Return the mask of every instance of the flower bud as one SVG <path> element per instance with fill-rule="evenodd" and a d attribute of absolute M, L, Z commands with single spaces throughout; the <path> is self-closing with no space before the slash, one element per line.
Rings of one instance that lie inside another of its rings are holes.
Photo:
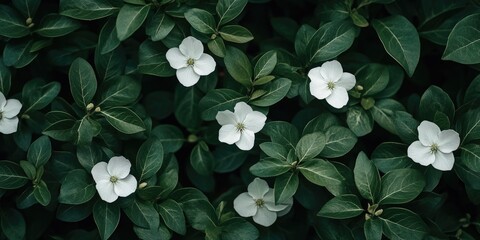
<path fill-rule="evenodd" d="M 28 17 L 25 22 L 27 26 L 33 23 L 33 19 L 30 17 Z"/>
<path fill-rule="evenodd" d="M 187 137 L 187 141 L 190 143 L 194 143 L 198 141 L 198 138 L 195 134 L 191 134 Z"/>
<path fill-rule="evenodd" d="M 96 107 L 94 111 L 97 112 L 101 112 L 101 108 L 100 107 Z"/>
<path fill-rule="evenodd" d="M 145 182 L 143 182 L 139 184 L 138 188 L 141 189 L 145 188 L 147 185 L 147 183 Z"/>
<path fill-rule="evenodd" d="M 93 103 L 89 103 L 86 107 L 86 110 L 89 111 L 93 109 L 94 108 L 94 104 Z"/>

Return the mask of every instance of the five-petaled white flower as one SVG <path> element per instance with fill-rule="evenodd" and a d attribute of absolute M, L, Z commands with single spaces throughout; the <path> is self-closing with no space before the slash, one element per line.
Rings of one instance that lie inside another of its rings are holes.
<path fill-rule="evenodd" d="M 187 87 L 192 86 L 198 82 L 200 76 L 204 76 L 208 75 L 213 72 L 216 66 L 216 62 L 214 60 L 210 55 L 203 53 L 204 49 L 202 42 L 191 36 L 185 38 L 179 46 L 179 48 L 172 48 L 167 51 L 166 57 L 171 67 L 177 70 L 176 75 L 181 84 Z"/>
<path fill-rule="evenodd" d="M 248 192 L 245 192 L 236 197 L 234 201 L 234 208 L 239 215 L 243 217 L 253 217 L 254 222 L 266 227 L 271 226 L 276 220 L 278 216 L 283 216 L 289 212 L 293 204 L 293 198 L 289 198 L 285 203 L 279 204 L 275 204 L 274 197 L 274 190 L 268 186 L 268 183 L 264 180 L 256 177 L 248 186 Z"/>
<path fill-rule="evenodd" d="M 91 173 L 96 183 L 96 188 L 102 200 L 111 203 L 115 201 L 119 197 L 125 197 L 131 194 L 136 191 L 137 185 L 137 181 L 133 175 L 129 174 L 130 172 L 131 164 L 129 160 L 122 156 L 115 156 L 117 157 L 112 157 L 108 163 L 104 162 L 99 162 L 92 168 Z"/>
<path fill-rule="evenodd" d="M 339 62 L 335 60 L 331 61 L 324 62 L 320 67 L 313 68 L 308 72 L 308 76 L 311 80 L 310 85 L 310 91 L 313 96 L 319 99 L 325 99 L 333 107 L 338 109 L 341 108 L 347 104 L 349 97 L 347 91 L 351 89 L 355 86 L 356 82 L 355 76 L 350 73 L 343 72 L 343 68 Z"/>
<path fill-rule="evenodd" d="M 244 102 L 238 102 L 234 108 L 234 112 L 227 110 L 217 112 L 216 119 L 221 126 L 219 133 L 218 141 L 230 144 L 234 143 L 242 150 L 249 150 L 253 148 L 254 144 L 255 136 L 254 134 L 260 131 L 264 127 L 267 117 L 262 113 L 254 110 L 249 105 Z"/>
<path fill-rule="evenodd" d="M 16 99 L 9 99 L 7 100 L 2 92 L 0 92 L 0 133 L 7 134 L 15 133 L 17 131 L 19 120 L 17 116 L 20 111 L 22 107 L 22 104 Z"/>
<path fill-rule="evenodd" d="M 428 121 L 422 121 L 416 130 L 418 130 L 419 140 L 413 142 L 408 148 L 408 155 L 412 160 L 425 166 L 431 164 L 435 168 L 442 171 L 447 171 L 452 169 L 454 164 L 454 157 L 453 152 L 459 147 L 460 143 L 459 134 L 455 131 L 450 129 L 441 131 L 439 127 L 435 123 Z"/>

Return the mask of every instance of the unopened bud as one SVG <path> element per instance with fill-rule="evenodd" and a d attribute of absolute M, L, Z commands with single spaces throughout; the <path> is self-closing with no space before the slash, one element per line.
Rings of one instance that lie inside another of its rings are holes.
<path fill-rule="evenodd" d="M 143 182 L 139 184 L 138 188 L 141 189 L 145 188 L 147 185 L 147 183 L 145 182 Z"/>
<path fill-rule="evenodd" d="M 33 19 L 29 17 L 28 17 L 25 22 L 27 26 L 33 23 Z"/>
<path fill-rule="evenodd" d="M 89 111 L 93 109 L 94 108 L 94 104 L 93 103 L 89 103 L 86 107 L 86 110 Z"/>
<path fill-rule="evenodd" d="M 376 216 L 380 216 L 383 212 L 383 209 L 378 209 L 380 210 L 375 211 L 374 215 Z"/>
<path fill-rule="evenodd" d="M 101 112 L 101 108 L 100 107 L 96 107 L 94 111 L 97 112 Z"/>
<path fill-rule="evenodd" d="M 356 90 L 361 91 L 364 89 L 362 85 L 356 85 Z"/>
<path fill-rule="evenodd" d="M 368 213 L 366 213 L 365 216 L 365 220 L 370 220 L 371 219 L 371 215 Z"/>
<path fill-rule="evenodd" d="M 187 141 L 190 143 L 194 143 L 198 141 L 198 138 L 195 134 L 191 134 L 187 137 Z"/>
<path fill-rule="evenodd" d="M 215 34 L 216 33 L 212 34 L 210 38 L 213 40 L 216 39 L 217 35 Z"/>

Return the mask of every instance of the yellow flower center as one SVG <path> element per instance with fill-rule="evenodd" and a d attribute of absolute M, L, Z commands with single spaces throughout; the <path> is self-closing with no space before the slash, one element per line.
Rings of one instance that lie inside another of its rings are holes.
<path fill-rule="evenodd" d="M 111 176 L 110 178 L 110 182 L 115 183 L 119 180 L 118 179 L 116 176 Z"/>
<path fill-rule="evenodd" d="M 242 123 L 237 123 L 236 127 L 237 131 L 238 131 L 242 132 L 245 128 L 245 125 Z"/>
<path fill-rule="evenodd" d="M 434 154 L 439 150 L 438 144 L 435 143 L 431 145 L 430 148 L 431 153 Z"/>
<path fill-rule="evenodd" d="M 189 66 L 193 66 L 195 62 L 195 60 L 191 58 L 190 57 L 187 61 L 187 65 Z"/>
<path fill-rule="evenodd" d="M 335 83 L 331 81 L 330 80 L 327 84 L 328 89 L 333 90 L 335 87 Z"/>
<path fill-rule="evenodd" d="M 265 202 L 264 201 L 263 199 L 256 199 L 255 202 L 256 206 L 259 207 L 263 207 Z"/>

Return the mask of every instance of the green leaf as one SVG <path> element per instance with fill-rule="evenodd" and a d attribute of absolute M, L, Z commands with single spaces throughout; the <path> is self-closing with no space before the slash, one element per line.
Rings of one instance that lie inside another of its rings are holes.
<path fill-rule="evenodd" d="M 89 117 L 86 116 L 81 119 L 77 121 L 73 127 L 74 139 L 73 139 L 75 144 L 79 145 L 88 144 L 92 142 L 93 137 L 97 136 L 100 133 L 101 129 L 101 125 L 97 122 Z"/>
<path fill-rule="evenodd" d="M 349 21 L 341 20 L 337 20 L 322 25 L 315 33 L 311 38 L 307 46 L 307 51 L 309 54 L 308 58 L 310 64 L 322 62 L 333 59 L 350 48 L 354 41 L 356 33 L 356 29 L 354 25 Z"/>
<path fill-rule="evenodd" d="M 110 17 L 106 23 L 105 23 L 100 31 L 99 35 L 97 48 L 99 48 L 101 54 L 105 54 L 110 52 L 115 49 L 120 45 L 120 41 L 117 36 L 116 22 L 116 18 L 112 17 Z"/>
<path fill-rule="evenodd" d="M 175 25 L 175 23 L 171 17 L 166 14 L 162 11 L 157 11 L 150 19 L 146 24 L 146 34 L 151 37 L 149 38 L 153 41 L 158 41 L 163 39 L 171 32 Z"/>
<path fill-rule="evenodd" d="M 16 9 L 17 9 L 26 17 L 31 17 L 35 16 L 37 10 L 41 2 L 41 0 L 23 0 L 21 1 L 12 1 L 12 2 Z"/>
<path fill-rule="evenodd" d="M 137 69 L 139 73 L 156 76 L 163 77 L 169 77 L 175 75 L 175 69 L 171 68 L 171 67 L 166 58 L 166 51 L 157 44 L 151 41 L 147 40 L 140 45 L 138 54 L 139 58 Z"/>
<path fill-rule="evenodd" d="M 353 9 L 350 14 L 350 16 L 354 24 L 359 27 L 368 27 L 369 25 L 368 21 L 363 15 L 359 13 L 357 9 Z"/>
<path fill-rule="evenodd" d="M 480 109 L 474 109 L 476 110 L 471 110 L 464 114 L 458 122 L 460 122 L 460 126 L 461 145 L 465 144 L 463 143 L 468 143 L 473 140 L 477 140 L 480 139 Z"/>
<path fill-rule="evenodd" d="M 413 142 L 417 140 L 418 139 L 417 128 L 419 124 L 417 120 L 412 117 L 409 113 L 402 111 L 398 111 L 394 112 L 394 121 L 395 131 L 403 142 L 408 143 L 408 144 Z"/>
<path fill-rule="evenodd" d="M 117 48 L 109 52 L 104 54 L 100 53 L 99 46 L 95 50 L 95 65 L 97 73 L 98 73 L 99 79 L 106 83 L 110 80 L 119 78 L 125 72 L 126 58 L 126 54 L 123 48 Z"/>
<path fill-rule="evenodd" d="M 214 167 L 215 161 L 213 155 L 210 151 L 207 144 L 203 141 L 200 141 L 192 150 L 190 156 L 190 163 L 195 171 L 200 174 L 203 175 L 208 175 L 212 174 Z"/>
<path fill-rule="evenodd" d="M 254 38 L 251 32 L 246 28 L 239 25 L 227 25 L 222 27 L 219 31 L 220 36 L 226 41 L 236 43 L 245 43 L 250 41 L 254 39 Z"/>
<path fill-rule="evenodd" d="M 305 59 L 307 54 L 307 48 L 308 44 L 315 33 L 316 31 L 314 28 L 309 25 L 305 24 L 301 25 L 296 34 L 294 43 L 295 51 L 297 54 L 301 59 Z"/>
<path fill-rule="evenodd" d="M 196 8 L 193 8 L 187 11 L 186 11 L 184 15 L 186 19 L 194 29 L 202 33 L 207 34 L 212 34 L 216 32 L 216 25 L 215 20 L 212 14 L 205 10 Z"/>
<path fill-rule="evenodd" d="M 260 149 L 268 156 L 279 160 L 286 161 L 287 161 L 287 156 L 288 152 L 286 148 L 282 145 L 277 143 L 271 142 L 264 142 L 259 145 Z"/>
<path fill-rule="evenodd" d="M 80 1 L 74 0 L 60 0 L 59 9 L 59 13 L 62 15 L 77 19 L 84 20 L 94 20 L 106 17 L 118 11 L 118 8 L 114 6 L 107 0 L 84 0 Z"/>
<path fill-rule="evenodd" d="M 214 153 L 213 151 L 215 164 L 214 171 L 217 173 L 224 173 L 231 172 L 243 165 L 249 154 L 245 151 L 238 149 L 238 147 L 234 145 L 225 145 L 225 144 L 215 148 Z"/>
<path fill-rule="evenodd" d="M 480 145 L 476 144 L 468 144 L 466 145 L 461 147 L 461 157 L 457 160 L 470 169 L 475 172 L 480 172 Z"/>
<path fill-rule="evenodd" d="M 66 35 L 80 28 L 81 24 L 77 21 L 68 17 L 56 14 L 48 14 L 42 18 L 42 20 L 39 25 L 39 28 L 34 31 L 41 36 L 46 37 L 58 37 Z"/>
<path fill-rule="evenodd" d="M 225 89 L 219 88 L 208 92 L 204 97 L 200 100 L 199 105 L 201 111 L 201 118 L 206 121 L 210 121 L 215 119 L 216 114 L 220 111 L 225 110 L 232 110 L 236 104 L 236 103 L 247 100 L 247 97 L 233 90 L 229 89 Z"/>
<path fill-rule="evenodd" d="M 376 123 L 378 123 L 381 127 L 394 134 L 397 135 L 395 128 L 394 119 L 394 112 L 399 111 L 406 111 L 403 105 L 395 100 L 387 98 L 388 99 L 381 99 L 375 102 L 375 104 L 370 110 Z"/>
<path fill-rule="evenodd" d="M 108 239 L 113 233 L 117 227 L 119 223 L 120 219 L 120 211 L 119 207 L 114 204 L 110 204 L 103 201 L 97 201 L 93 208 L 93 217 L 98 229 L 101 239 L 104 240 Z"/>
<path fill-rule="evenodd" d="M 18 211 L 16 209 L 3 206 L 0 210 L 0 220 L 2 232 L 8 239 L 12 239 L 19 240 L 25 238 L 26 230 L 26 225 L 25 220 L 22 214 Z"/>
<path fill-rule="evenodd" d="M 356 8 L 361 8 L 361 7 L 369 5 L 374 3 L 383 4 L 388 4 L 393 2 L 396 0 L 363 0 L 358 3 L 358 7 Z"/>
<path fill-rule="evenodd" d="M 0 4 L 0 35 L 9 38 L 19 38 L 29 35 L 30 31 L 26 24 L 24 19 L 12 8 L 6 5 Z"/>
<path fill-rule="evenodd" d="M 480 63 L 480 40 L 478 37 L 478 33 L 480 30 L 480 14 L 478 13 L 466 17 L 457 23 L 450 33 L 448 38 L 447 45 L 442 57 L 443 60 L 449 60 L 464 64 L 475 64 Z"/>
<path fill-rule="evenodd" d="M 115 107 L 103 110 L 100 112 L 113 127 L 119 131 L 126 134 L 132 134 L 140 132 L 146 130 L 145 126 L 143 122 L 137 114 L 128 108 L 124 107 Z"/>
<path fill-rule="evenodd" d="M 94 203 L 93 201 L 78 205 L 73 205 L 59 204 L 57 210 L 56 217 L 60 220 L 66 222 L 78 222 L 83 220 L 88 217 L 92 214 L 92 210 Z"/>
<path fill-rule="evenodd" d="M 58 82 L 51 82 L 42 86 L 39 86 L 32 91 L 31 90 L 27 96 L 22 95 L 23 100 L 25 101 L 23 106 L 25 109 L 24 113 L 28 113 L 28 112 L 36 110 L 40 110 L 44 108 L 50 104 L 57 96 L 60 92 L 61 88 L 61 84 Z M 28 83 L 33 82 L 32 80 Z"/>
<path fill-rule="evenodd" d="M 290 172 L 292 173 L 287 173 L 280 175 L 275 178 L 274 189 L 275 202 L 278 203 L 283 203 L 287 201 L 288 199 L 292 198 L 295 193 L 296 193 L 299 183 L 299 178 L 297 173 L 295 172 Z"/>
<path fill-rule="evenodd" d="M 95 185 L 92 179 L 91 175 L 82 169 L 76 169 L 69 172 L 63 181 L 60 189 L 60 193 L 58 197 L 58 202 L 65 204 L 77 205 L 82 204 L 87 202 L 93 198 L 96 192 Z"/>
<path fill-rule="evenodd" d="M 401 208 L 389 208 L 384 210 L 380 218 L 383 224 L 383 231 L 386 237 L 393 239 L 406 239 L 419 240 L 424 239 L 428 231 L 427 226 L 419 216 L 409 210 Z"/>
<path fill-rule="evenodd" d="M 31 49 L 35 41 L 31 39 L 25 39 L 23 40 L 15 41 L 11 41 L 6 44 L 3 51 L 3 59 L 5 66 L 12 66 L 16 68 L 23 68 L 29 64 L 38 56 L 38 52 L 32 52 Z"/>
<path fill-rule="evenodd" d="M 356 195 L 350 194 L 336 196 L 328 201 L 320 210 L 317 215 L 323 217 L 331 218 L 336 219 L 343 219 L 352 218 L 360 215 L 364 210 L 361 205 L 360 201 Z"/>
<path fill-rule="evenodd" d="M 381 189 L 381 185 L 380 176 L 377 169 L 372 161 L 368 159 L 368 158 L 364 152 L 360 152 L 356 159 L 354 170 L 354 174 L 355 184 L 359 192 L 362 197 L 371 201 L 372 203 L 376 203 Z"/>
<path fill-rule="evenodd" d="M 11 73 L 10 69 L 5 66 L 2 58 L 0 58 L 0 92 L 1 92 L 6 96 L 7 96 L 10 90 L 11 84 Z"/>
<path fill-rule="evenodd" d="M 207 45 L 210 51 L 217 56 L 222 58 L 225 57 L 226 51 L 226 47 L 224 42 L 222 38 L 219 37 L 215 37 L 217 38 L 208 41 Z"/>
<path fill-rule="evenodd" d="M 218 24 L 219 26 L 229 22 L 236 18 L 242 12 L 246 5 L 248 1 L 249 0 L 219 0 L 216 6 L 216 11 L 219 17 L 219 21 Z"/>
<path fill-rule="evenodd" d="M 477 75 L 471 82 L 465 92 L 464 99 L 464 103 L 467 103 L 475 100 L 476 99 L 480 98 L 480 75 Z M 1 70 L 1 62 L 0 64 L 0 70 L 3 74 L 3 70 Z M 9 72 L 8 75 L 6 77 L 7 79 L 10 78 Z M 2 82 L 3 77 L 0 77 L 0 82 Z M 0 86 L 2 85 L 1 83 Z"/>
<path fill-rule="evenodd" d="M 27 183 L 29 179 L 25 176 L 24 172 L 20 166 L 16 163 L 9 161 L 3 160 L 1 161 L 0 162 L 0 189 L 15 189 L 19 188 L 23 186 Z"/>
<path fill-rule="evenodd" d="M 329 158 L 338 157 L 342 156 L 348 153 L 355 145 L 357 141 L 356 135 L 349 129 L 344 127 L 338 126 L 333 126 L 327 129 L 325 134 L 326 138 L 326 142 L 325 146 L 323 150 L 320 154 L 320 156 Z"/>
<path fill-rule="evenodd" d="M 366 111 L 361 107 L 357 106 L 352 106 L 347 109 L 347 113 L 346 114 L 347 118 L 346 121 L 349 128 L 357 137 L 365 136 L 373 130 L 374 121 L 371 113 Z"/>
<path fill-rule="evenodd" d="M 366 239 L 367 240 L 381 240 L 382 238 L 382 232 L 383 230 L 382 225 L 382 221 L 378 218 L 372 218 L 370 219 L 365 221 L 364 226 L 364 232 Z"/>
<path fill-rule="evenodd" d="M 116 22 L 117 37 L 121 41 L 125 40 L 133 34 L 136 30 L 140 28 L 148 15 L 151 5 L 145 5 L 141 6 L 135 5 L 125 4 L 120 10 L 117 17 Z"/>
<path fill-rule="evenodd" d="M 224 59 L 225 66 L 228 72 L 233 78 L 235 80 L 246 87 L 250 87 L 252 84 L 252 79 L 253 75 L 252 66 L 246 54 L 242 51 L 237 48 L 233 47 L 227 47 Z"/>
<path fill-rule="evenodd" d="M 319 131 L 322 132 L 326 132 L 330 127 L 341 124 L 340 120 L 333 114 L 329 112 L 322 112 L 317 116 L 309 121 L 306 125 L 303 130 L 303 135 Z"/>
<path fill-rule="evenodd" d="M 37 168 L 46 164 L 50 158 L 52 154 L 52 148 L 50 140 L 47 136 L 41 136 L 31 144 L 28 150 L 27 155 L 27 160 L 33 164 Z"/>
<path fill-rule="evenodd" d="M 183 210 L 185 214 L 186 218 L 191 225 L 193 229 L 204 231 L 206 229 L 217 225 L 217 217 L 215 211 L 213 207 L 209 202 L 204 194 L 197 189 L 193 188 L 182 188 L 176 190 L 170 195 L 172 199 L 181 204 Z"/>
<path fill-rule="evenodd" d="M 140 174 L 139 181 L 147 179 L 151 177 L 157 173 L 160 169 L 162 165 L 163 161 L 164 152 L 163 150 L 163 146 L 160 140 L 155 137 L 147 139 L 141 146 L 138 151 L 136 159 L 136 169 Z"/>
<path fill-rule="evenodd" d="M 299 162 L 306 160 L 311 159 L 317 156 L 324 149 L 326 142 L 326 135 L 321 132 L 315 132 L 313 133 L 307 134 L 303 136 L 300 139 L 297 144 L 295 148 L 295 151 Z"/>
<path fill-rule="evenodd" d="M 310 160 L 302 162 L 298 168 L 303 175 L 304 175 L 306 179 L 315 184 L 320 186 L 335 185 L 339 185 L 346 179 L 341 175 L 333 164 L 327 161 L 319 159 L 310 159 Z"/>
<path fill-rule="evenodd" d="M 42 206 L 46 206 L 50 203 L 51 199 L 51 194 L 46 184 L 43 180 L 39 180 L 41 181 L 36 185 L 35 185 L 33 189 L 33 193 L 35 198 Z"/>
<path fill-rule="evenodd" d="M 90 103 L 94 96 L 97 89 L 97 80 L 93 69 L 91 65 L 87 61 L 82 58 L 78 58 L 73 61 L 70 67 L 69 72 L 69 77 L 70 89 L 76 104 L 84 108 Z"/>
<path fill-rule="evenodd" d="M 372 25 L 379 37 L 387 53 L 399 63 L 405 70 L 410 77 L 412 76 L 419 61 L 420 53 L 420 42 L 417 30 L 413 24 L 408 21 L 405 17 L 398 15 L 394 15 L 389 17 L 381 19 L 375 19 L 372 21 Z"/>
<path fill-rule="evenodd" d="M 168 228 L 181 235 L 185 235 L 186 231 L 185 217 L 183 213 L 183 211 L 180 205 L 175 201 L 171 199 L 168 199 L 157 205 L 158 212 L 167 226 Z"/>
<path fill-rule="evenodd" d="M 400 204 L 409 202 L 417 197 L 422 191 L 426 184 L 425 178 L 421 172 L 415 169 L 396 169 L 398 170 L 393 170 L 387 173 L 382 177 L 381 184 L 381 191 L 379 201 L 379 203 L 384 204 Z"/>
<path fill-rule="evenodd" d="M 255 79 L 255 81 L 272 73 L 277 63 L 277 54 L 275 50 L 272 50 L 265 53 L 259 58 L 254 67 L 253 79 Z"/>
<path fill-rule="evenodd" d="M 413 165 L 413 161 L 407 156 L 407 147 L 409 146 L 401 143 L 389 142 L 384 142 L 377 146 L 372 153 L 371 158 L 374 163 L 379 170 L 384 173 L 397 169 L 408 168 Z"/>
<path fill-rule="evenodd" d="M 235 217 L 229 219 L 222 223 L 222 232 L 221 236 L 223 240 L 236 240 L 240 239 L 247 240 L 254 240 L 259 238 L 259 232 L 257 228 L 252 224 L 243 218 Z"/>
<path fill-rule="evenodd" d="M 105 87 L 106 89 L 102 91 L 100 99 L 100 103 L 96 104 L 102 108 L 106 108 L 116 106 L 122 106 L 130 104 L 134 102 L 139 97 L 141 90 L 141 83 L 138 81 L 128 76 L 121 76 L 112 81 L 108 82 Z"/>
<path fill-rule="evenodd" d="M 84 167 L 89 173 L 93 167 L 96 163 L 101 162 L 103 159 L 103 154 L 102 150 L 100 146 L 94 143 L 89 144 L 81 145 L 77 146 L 77 150 L 76 154 L 78 161 L 82 167 Z"/>
<path fill-rule="evenodd" d="M 287 172 L 292 169 L 292 166 L 285 161 L 269 157 L 268 158 L 264 158 L 262 159 L 258 162 L 250 167 L 249 169 L 252 174 L 259 177 L 271 177 L 278 176 L 282 174 Z"/>
<path fill-rule="evenodd" d="M 27 161 L 23 160 L 22 159 L 19 163 L 20 166 L 23 170 L 28 178 L 28 179 L 33 180 L 35 179 L 37 175 L 37 171 L 35 166 L 31 163 Z"/>
<path fill-rule="evenodd" d="M 201 92 L 196 88 L 187 88 L 178 86 L 175 90 L 174 109 L 175 107 L 174 113 L 176 118 L 180 124 L 188 128 L 197 128 L 201 123 L 199 107 L 199 103 L 202 96 Z"/>
<path fill-rule="evenodd" d="M 425 91 L 420 100 L 419 109 L 419 115 L 421 119 L 425 119 L 430 121 L 434 121 L 434 117 L 437 112 L 441 112 L 448 116 L 449 120 L 453 122 L 455 112 L 455 108 L 454 104 L 447 93 L 440 88 L 434 85 L 432 85 Z"/>
<path fill-rule="evenodd" d="M 151 134 L 152 134 L 158 138 L 162 143 L 165 153 L 172 153 L 178 151 L 182 146 L 185 141 L 185 136 L 184 138 L 183 134 L 179 128 L 173 125 L 159 125 L 152 129 Z"/>
<path fill-rule="evenodd" d="M 132 222 L 137 226 L 144 228 L 148 228 L 153 229 L 158 228 L 160 224 L 160 220 L 159 215 L 152 202 L 146 202 L 136 199 L 134 199 L 131 204 L 124 208 L 123 209 L 125 213 Z"/>
<path fill-rule="evenodd" d="M 314 229 L 317 234 L 321 239 L 338 240 L 354 240 L 352 229 L 345 224 L 341 221 L 327 218 L 316 218 L 314 222 Z"/>
<path fill-rule="evenodd" d="M 265 94 L 256 99 L 249 102 L 253 105 L 264 107 L 270 106 L 282 100 L 287 94 L 292 84 L 292 81 L 288 79 L 284 78 L 280 78 L 267 84 L 263 85 L 257 89 L 257 91 L 261 90 L 265 91 Z"/>
<path fill-rule="evenodd" d="M 379 64 L 373 63 L 365 65 L 356 72 L 355 76 L 357 80 L 357 84 L 362 86 L 364 88 L 361 92 L 363 97 L 371 96 L 381 92 L 386 88 L 389 82 L 389 70 L 386 66 Z"/>
<path fill-rule="evenodd" d="M 299 135 L 298 131 L 295 126 L 287 122 L 281 121 L 272 121 L 267 123 L 262 130 L 266 134 L 271 138 L 272 142 L 280 144 L 284 146 L 289 150 L 292 149 L 294 150 L 299 140 Z"/>

